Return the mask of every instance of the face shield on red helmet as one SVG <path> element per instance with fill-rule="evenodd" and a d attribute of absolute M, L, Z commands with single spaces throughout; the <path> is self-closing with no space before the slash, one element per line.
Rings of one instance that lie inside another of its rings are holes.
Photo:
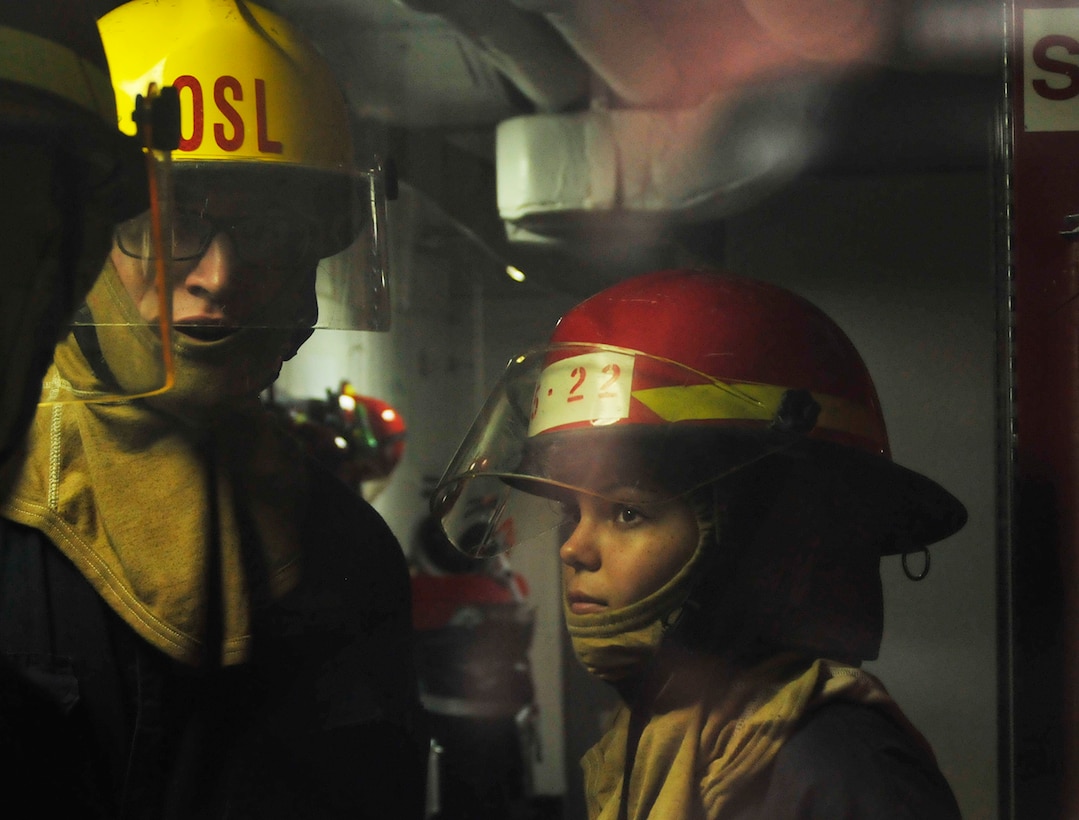
<path fill-rule="evenodd" d="M 867 370 L 852 343 L 829 317 L 802 298 L 775 286 L 713 272 L 674 270 L 634 277 L 605 290 L 572 309 L 560 321 L 547 346 L 513 359 L 436 487 L 431 506 L 452 541 L 462 549 L 464 528 L 474 524 L 477 511 L 486 511 L 486 535 L 470 552 L 485 556 L 526 542 L 565 524 L 563 498 L 581 491 L 618 502 L 620 490 L 636 485 L 677 498 L 767 458 L 793 458 L 850 471 L 881 530 L 870 539 L 881 554 L 906 553 L 953 534 L 966 521 L 963 505 L 935 482 L 892 462 L 879 400 Z"/>

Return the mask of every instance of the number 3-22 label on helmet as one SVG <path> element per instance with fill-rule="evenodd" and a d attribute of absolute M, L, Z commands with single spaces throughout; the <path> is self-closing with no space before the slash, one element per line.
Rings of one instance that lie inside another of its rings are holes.
<path fill-rule="evenodd" d="M 559 360 L 544 368 L 534 394 L 528 434 L 532 436 L 557 427 L 588 425 L 600 426 L 614 423 L 629 416 L 635 356 L 617 352 L 600 350 Z"/>

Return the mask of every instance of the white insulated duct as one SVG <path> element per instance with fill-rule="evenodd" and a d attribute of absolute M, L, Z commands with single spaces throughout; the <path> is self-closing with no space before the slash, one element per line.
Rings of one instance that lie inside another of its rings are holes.
<path fill-rule="evenodd" d="M 748 207 L 799 172 L 816 153 L 822 134 L 816 122 L 831 70 L 863 55 L 879 35 L 879 4 L 869 0 L 807 0 L 801 5 L 785 0 L 507 0 L 400 0 L 415 9 L 437 14 L 480 46 L 495 66 L 529 97 L 540 113 L 512 118 L 496 126 L 496 168 L 499 211 L 512 241 L 551 241 L 577 234 L 586 227 L 618 228 L 619 238 L 648 242 L 657 223 L 713 220 Z M 589 82 L 595 87 L 589 110 L 563 113 L 589 103 Z"/>
<path fill-rule="evenodd" d="M 571 237 L 593 229 L 608 236 L 612 227 L 620 241 L 650 242 L 656 229 L 666 224 L 721 218 L 751 206 L 804 169 L 822 145 L 818 114 L 827 96 L 826 86 L 811 82 L 781 85 L 773 84 L 733 98 L 710 98 L 695 108 L 595 110 L 573 114 L 520 116 L 501 122 L 496 129 L 496 169 L 498 208 L 512 242 L 542 242 Z"/>

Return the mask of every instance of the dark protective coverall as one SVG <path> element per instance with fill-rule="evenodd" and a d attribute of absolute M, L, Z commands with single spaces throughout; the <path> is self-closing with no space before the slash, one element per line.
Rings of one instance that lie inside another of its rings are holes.
<path fill-rule="evenodd" d="M 860 820 L 864 818 L 889 818 L 893 820 L 958 820 L 960 812 L 951 788 L 936 765 L 902 728 L 893 723 L 884 712 L 853 703 L 835 702 L 816 709 L 782 747 L 770 769 L 745 789 L 742 802 L 729 813 L 730 820 Z"/>
<path fill-rule="evenodd" d="M 787 652 L 754 659 L 736 659 L 670 647 L 657 654 L 654 665 L 636 682 L 620 681 L 617 688 L 624 699 L 604 736 L 582 759 L 589 818 L 608 820 L 672 817 L 681 820 L 876 820 L 958 820 L 960 814 L 953 794 L 934 758 L 932 749 L 875 677 L 849 665 Z"/>
<path fill-rule="evenodd" d="M 401 547 L 378 514 L 322 469 L 311 466 L 312 489 L 302 528 L 304 571 L 299 585 L 280 599 L 255 598 L 252 614 L 253 647 L 250 661 L 233 667 L 182 665 L 148 644 L 108 607 L 66 557 L 41 532 L 0 518 L 0 774 L 5 796 L 24 795 L 35 809 L 67 810 L 79 817 L 142 818 L 422 818 L 427 734 L 423 726 L 412 668 L 408 574 Z"/>

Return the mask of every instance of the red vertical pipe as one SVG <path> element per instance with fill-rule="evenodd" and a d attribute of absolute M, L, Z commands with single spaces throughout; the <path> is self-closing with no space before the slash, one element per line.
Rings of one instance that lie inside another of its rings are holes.
<path fill-rule="evenodd" d="M 1011 4 L 1009 49 L 1012 239 L 1014 438 L 1013 460 L 1014 496 L 1011 557 L 1014 658 L 1012 670 L 1014 731 L 1014 817 L 1079 817 L 1079 487 L 1079 237 L 1066 237 L 1070 214 L 1079 214 L 1079 7 L 1050 0 L 1014 0 Z M 1057 8 L 1069 11 L 1036 19 L 1025 14 L 1033 8 L 1040 14 Z"/>

